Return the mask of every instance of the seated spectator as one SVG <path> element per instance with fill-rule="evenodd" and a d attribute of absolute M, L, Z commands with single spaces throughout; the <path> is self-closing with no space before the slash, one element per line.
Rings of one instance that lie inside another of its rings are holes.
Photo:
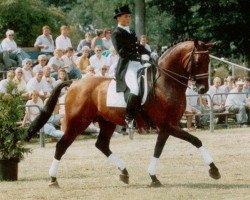
<path fill-rule="evenodd" d="M 91 49 L 87 46 L 86 46 L 82 48 L 82 56 L 78 58 L 76 62 L 77 66 L 81 71 L 82 75 L 85 75 L 86 73 L 87 66 L 91 65 L 90 64 L 89 58 L 88 58 L 90 50 Z"/>
<path fill-rule="evenodd" d="M 150 46 L 148 44 L 148 39 L 146 35 L 141 35 L 140 40 L 140 44 L 143 45 L 150 53 L 152 51 Z"/>
<path fill-rule="evenodd" d="M 110 49 L 110 53 L 108 57 L 107 58 L 107 65 L 110 66 L 108 71 L 109 75 L 109 77 L 115 77 L 115 73 L 117 65 L 119 58 L 119 57 L 114 47 L 112 46 Z"/>
<path fill-rule="evenodd" d="M 22 64 L 23 68 L 22 66 L 23 77 L 26 83 L 35 75 L 32 69 L 32 60 L 30 59 L 24 59 L 22 62 Z"/>
<path fill-rule="evenodd" d="M 51 58 L 50 59 L 47 65 L 51 68 L 51 76 L 57 79 L 58 73 L 58 71 L 59 69 L 64 67 L 65 65 L 62 58 L 63 54 L 63 50 L 61 49 L 56 49 L 54 52 L 54 56 Z"/>
<path fill-rule="evenodd" d="M 6 93 L 7 91 L 7 86 L 9 82 L 13 82 L 13 80 L 15 76 L 15 74 L 13 70 L 9 70 L 7 73 L 7 78 L 0 81 L 0 93 Z"/>
<path fill-rule="evenodd" d="M 84 77 L 81 78 L 85 78 L 91 76 L 95 76 L 96 72 L 95 74 L 95 70 L 93 66 L 89 65 L 86 70 L 86 74 L 82 76 Z"/>
<path fill-rule="evenodd" d="M 27 90 L 29 94 L 30 94 L 35 90 L 39 92 L 39 97 L 43 99 L 47 98 L 49 95 L 49 93 L 48 93 L 45 80 L 41 79 L 43 78 L 43 72 L 44 71 L 40 70 L 35 73 L 35 77 L 31 78 L 27 84 Z"/>
<path fill-rule="evenodd" d="M 245 94 L 237 94 L 238 93 L 242 93 L 243 89 L 244 83 L 243 81 L 237 81 L 236 84 L 236 88 L 232 90 L 231 91 L 228 95 L 225 106 L 229 112 L 237 113 L 236 116 L 237 122 L 240 126 L 241 127 L 246 127 L 246 124 L 249 124 L 250 120 L 249 115 L 249 111 L 250 107 L 248 103 L 247 104 L 247 99 Z M 235 92 L 236 94 L 234 94 Z"/>
<path fill-rule="evenodd" d="M 54 42 L 53 38 L 51 34 L 50 27 L 46 25 L 42 27 L 43 34 L 39 36 L 38 36 L 35 42 L 34 47 L 39 48 L 42 54 L 44 54 L 49 58 L 53 56 L 53 53 L 55 49 Z"/>
<path fill-rule="evenodd" d="M 95 55 L 91 56 L 89 60 L 90 61 L 90 65 L 94 67 L 95 71 L 95 73 L 98 73 L 100 68 L 105 65 L 107 66 L 107 59 L 106 57 L 102 55 L 102 50 L 101 46 L 96 46 L 95 49 Z"/>
<path fill-rule="evenodd" d="M 245 78 L 244 83 L 243 92 L 250 94 L 250 77 L 246 77 L 248 78 Z"/>
<path fill-rule="evenodd" d="M 104 29 L 104 37 L 102 39 L 103 45 L 103 49 L 106 50 L 111 50 L 109 49 L 113 46 L 111 38 L 111 29 L 106 29 L 108 28 Z"/>
<path fill-rule="evenodd" d="M 90 32 L 86 32 L 88 33 L 85 33 L 85 39 L 81 40 L 78 45 L 77 50 L 77 55 L 80 56 L 82 55 L 83 49 L 85 46 L 89 47 L 89 51 L 91 50 L 91 46 L 92 36 Z"/>
<path fill-rule="evenodd" d="M 51 94 L 51 93 L 54 88 L 56 84 L 56 82 L 55 78 L 51 77 L 51 68 L 47 66 L 45 66 L 43 71 L 44 73 L 42 80 L 46 83 L 46 91 Z"/>
<path fill-rule="evenodd" d="M 213 109 L 214 113 L 221 113 L 225 111 L 225 102 L 226 98 L 225 95 L 219 94 L 220 93 L 225 93 L 221 90 L 220 85 L 221 87 L 221 79 L 219 77 L 215 77 L 213 81 L 213 84 L 215 85 L 210 86 L 210 87 L 207 93 L 208 94 L 211 96 L 212 102 L 212 106 L 209 98 L 208 99 L 208 106 L 211 107 L 213 106 Z M 219 118 L 218 123 L 222 123 L 224 120 L 224 116 L 220 115 L 218 116 Z"/>
<path fill-rule="evenodd" d="M 226 80 L 225 79 L 226 85 L 225 82 L 223 86 L 221 86 L 221 91 L 222 89 L 223 93 L 227 94 L 235 87 L 234 82 L 234 78 L 232 76 L 228 76 Z"/>
<path fill-rule="evenodd" d="M 29 58 L 31 57 L 20 48 L 18 48 L 16 42 L 14 40 L 14 31 L 12 30 L 7 30 L 6 34 L 6 38 L 2 40 L 1 44 L 3 51 L 6 51 L 10 53 L 9 55 L 11 59 L 13 59 L 17 61 L 19 67 L 23 66 L 22 65 L 22 60 L 26 59 L 24 58 Z"/>
<path fill-rule="evenodd" d="M 103 48 L 103 41 L 102 39 L 104 35 L 103 36 L 103 31 L 102 29 L 98 29 L 97 31 L 96 29 L 96 38 L 95 36 L 91 42 L 91 49 L 94 50 L 95 50 L 96 46 L 99 46 L 102 50 Z"/>
<path fill-rule="evenodd" d="M 62 49 L 65 53 L 68 48 L 72 48 L 72 46 L 70 38 L 68 36 L 69 30 L 67 26 L 66 25 L 62 25 L 60 29 L 61 35 L 57 37 L 55 41 L 56 45 L 56 49 Z"/>
<path fill-rule="evenodd" d="M 47 56 L 44 54 L 42 54 L 38 56 L 38 63 L 35 67 L 34 65 L 33 72 L 35 73 L 40 70 L 44 71 L 44 67 L 46 66 L 48 59 L 47 61 Z"/>
<path fill-rule="evenodd" d="M 76 61 L 76 56 L 74 56 L 74 52 L 73 48 L 69 47 L 68 49 L 67 47 L 66 54 L 62 56 L 62 59 L 65 65 L 64 66 L 65 71 L 66 71 L 69 78 L 70 79 L 81 79 L 82 77 L 82 76 L 81 72 L 79 68 L 77 68 Z"/>
<path fill-rule="evenodd" d="M 103 65 L 100 69 L 98 73 L 97 72 L 96 76 L 107 77 L 108 77 L 108 67 L 105 65 Z"/>
<path fill-rule="evenodd" d="M 26 98 L 28 98 L 29 94 L 27 92 L 26 83 L 23 77 L 23 73 L 22 68 L 18 67 L 15 71 L 15 76 L 13 80 L 13 82 L 17 84 L 17 88 L 19 92 L 22 92 L 22 96 Z"/>
<path fill-rule="evenodd" d="M 35 90 L 31 92 L 31 100 L 28 100 L 26 104 L 26 110 L 25 114 L 21 127 L 24 127 L 28 122 L 32 122 L 40 113 L 39 107 L 41 110 L 44 106 L 44 105 L 43 101 L 39 98 L 39 92 Z M 45 134 L 49 135 L 58 139 L 60 139 L 63 135 L 64 133 L 61 131 L 56 129 L 52 123 L 50 119 L 43 127 L 43 130 Z"/>
<path fill-rule="evenodd" d="M 0 46 L 0 70 L 2 70 L 6 71 L 13 67 L 16 67 L 17 65 L 17 61 L 14 61 L 16 60 L 10 58 L 10 53 L 7 51 L 5 51 L 3 50 L 1 44 Z"/>
<path fill-rule="evenodd" d="M 58 72 L 58 79 L 55 83 L 55 88 L 58 84 L 62 83 L 62 82 L 67 80 L 67 74 L 65 70 L 64 69 L 60 69 Z M 63 95 L 67 92 L 66 91 L 64 87 L 61 91 L 61 95 Z"/>

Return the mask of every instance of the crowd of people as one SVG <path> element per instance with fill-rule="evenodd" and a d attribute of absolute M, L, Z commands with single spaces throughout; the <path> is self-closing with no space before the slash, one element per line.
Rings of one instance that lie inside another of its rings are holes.
<path fill-rule="evenodd" d="M 250 123 L 250 96 L 247 94 L 250 94 L 250 78 L 240 79 L 236 79 L 231 76 L 229 76 L 223 80 L 223 85 L 221 78 L 217 77 L 213 78 L 213 83 L 207 92 L 208 95 L 199 96 L 196 90 L 195 86 L 195 82 L 191 81 L 190 80 L 188 84 L 189 86 L 186 91 L 187 99 L 186 97 L 187 103 L 186 110 L 185 112 L 187 116 L 187 128 L 191 131 L 196 129 L 193 127 L 192 122 L 195 115 L 196 115 L 197 126 L 202 126 L 207 125 L 209 120 L 209 113 L 212 108 L 215 115 L 215 123 L 224 123 L 225 119 L 225 114 L 230 113 L 236 114 L 236 121 L 240 127 L 247 127 Z"/>
<path fill-rule="evenodd" d="M 32 121 L 39 113 L 39 108 L 42 108 L 46 100 L 50 95 L 52 90 L 61 82 L 70 79 L 83 79 L 89 76 L 93 76 L 114 77 L 116 67 L 119 57 L 112 44 L 111 37 L 111 29 L 108 28 L 96 30 L 96 36 L 92 38 L 92 33 L 88 32 L 84 34 L 84 38 L 79 43 L 76 49 L 73 48 L 69 34 L 69 28 L 63 24 L 60 29 L 60 35 L 54 40 L 52 36 L 50 27 L 46 25 L 47 26 L 42 27 L 42 34 L 38 37 L 34 43 L 34 47 L 39 49 L 39 55 L 37 60 L 31 60 L 29 54 L 17 46 L 17 45 L 14 39 L 14 30 L 7 30 L 6 34 L 6 38 L 2 40 L 0 47 L 0 63 L 2 63 L 2 70 L 8 71 L 7 74 L 7 78 L 0 82 L 0 92 L 5 94 L 8 82 L 12 82 L 16 83 L 19 91 L 22 91 L 22 95 L 27 101 L 26 113 L 22 125 L 23 127 L 28 121 Z M 62 113 L 61 116 L 50 120 L 44 127 L 44 132 L 55 137 L 60 138 L 63 133 L 63 129 L 60 130 L 56 130 L 54 124 L 63 123 Z M 142 35 L 140 39 L 141 44 L 151 51 L 150 47 L 147 43 L 147 36 Z M 67 92 L 67 89 L 63 89 L 61 94 L 62 98 Z"/>

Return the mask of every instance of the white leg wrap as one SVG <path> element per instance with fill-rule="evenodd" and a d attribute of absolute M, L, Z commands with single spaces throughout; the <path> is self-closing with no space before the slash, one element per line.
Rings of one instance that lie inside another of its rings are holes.
<path fill-rule="evenodd" d="M 199 148 L 198 149 L 200 152 L 203 158 L 204 162 L 208 165 L 210 165 L 213 161 L 212 157 L 210 155 L 206 149 L 202 146 Z"/>
<path fill-rule="evenodd" d="M 49 175 L 52 177 L 56 177 L 56 176 L 58 169 L 59 163 L 60 161 L 54 158 L 50 168 L 49 171 Z"/>
<path fill-rule="evenodd" d="M 121 170 L 125 169 L 126 168 L 125 163 L 114 154 L 112 153 L 108 158 L 113 164 Z"/>
<path fill-rule="evenodd" d="M 148 170 L 149 174 L 152 175 L 156 175 L 156 168 L 159 161 L 159 158 L 157 158 L 153 157 L 151 160 Z"/>

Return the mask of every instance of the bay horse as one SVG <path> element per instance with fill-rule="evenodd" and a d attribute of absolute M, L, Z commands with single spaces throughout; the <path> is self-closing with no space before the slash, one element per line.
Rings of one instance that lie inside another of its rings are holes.
<path fill-rule="evenodd" d="M 162 186 L 156 175 L 156 168 L 164 146 L 170 135 L 188 142 L 197 147 L 203 158 L 205 163 L 210 167 L 209 174 L 213 179 L 219 179 L 221 176 L 218 169 L 215 165 L 211 156 L 198 138 L 179 128 L 179 122 L 185 110 L 186 104 L 185 92 L 187 88 L 187 83 L 190 78 L 196 80 L 196 85 L 200 93 L 205 93 L 208 89 L 208 78 L 209 50 L 213 45 L 212 43 L 205 43 L 201 41 L 185 41 L 177 44 L 168 49 L 159 59 L 157 68 L 159 75 L 155 83 L 155 98 L 148 99 L 144 105 L 144 109 L 148 118 L 158 130 L 158 134 L 153 156 L 149 166 L 148 171 L 152 181 L 150 185 L 154 187 Z M 95 77 L 90 77 L 83 80 L 73 82 L 69 81 L 64 82 L 54 89 L 47 103 L 41 113 L 33 122 L 28 130 L 28 140 L 44 125 L 51 115 L 56 104 L 62 88 L 71 84 L 68 90 L 65 102 L 65 115 L 66 129 L 64 135 L 57 143 L 54 158 L 51 166 L 49 172 L 51 179 L 50 185 L 58 186 L 56 176 L 61 158 L 78 135 L 82 133 L 89 125 L 93 121 L 98 121 L 100 127 L 100 131 L 95 146 L 121 171 L 120 180 L 128 184 L 129 182 L 129 175 L 124 162 L 110 150 L 110 140 L 117 124 L 125 127 L 125 108 L 119 108 L 107 107 L 106 104 L 107 91 L 111 78 Z M 142 124 L 137 116 L 136 120 L 138 124 Z"/>

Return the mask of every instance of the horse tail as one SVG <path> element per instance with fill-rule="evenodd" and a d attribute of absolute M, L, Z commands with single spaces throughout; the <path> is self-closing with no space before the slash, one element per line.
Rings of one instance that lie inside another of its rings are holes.
<path fill-rule="evenodd" d="M 33 120 L 27 132 L 27 136 L 26 140 L 29 141 L 35 133 L 37 133 L 46 123 L 49 119 L 53 112 L 62 89 L 67 86 L 68 86 L 72 83 L 71 79 L 70 81 L 65 81 L 56 86 L 53 90 L 49 98 L 44 107 L 41 111 L 39 115 Z"/>

